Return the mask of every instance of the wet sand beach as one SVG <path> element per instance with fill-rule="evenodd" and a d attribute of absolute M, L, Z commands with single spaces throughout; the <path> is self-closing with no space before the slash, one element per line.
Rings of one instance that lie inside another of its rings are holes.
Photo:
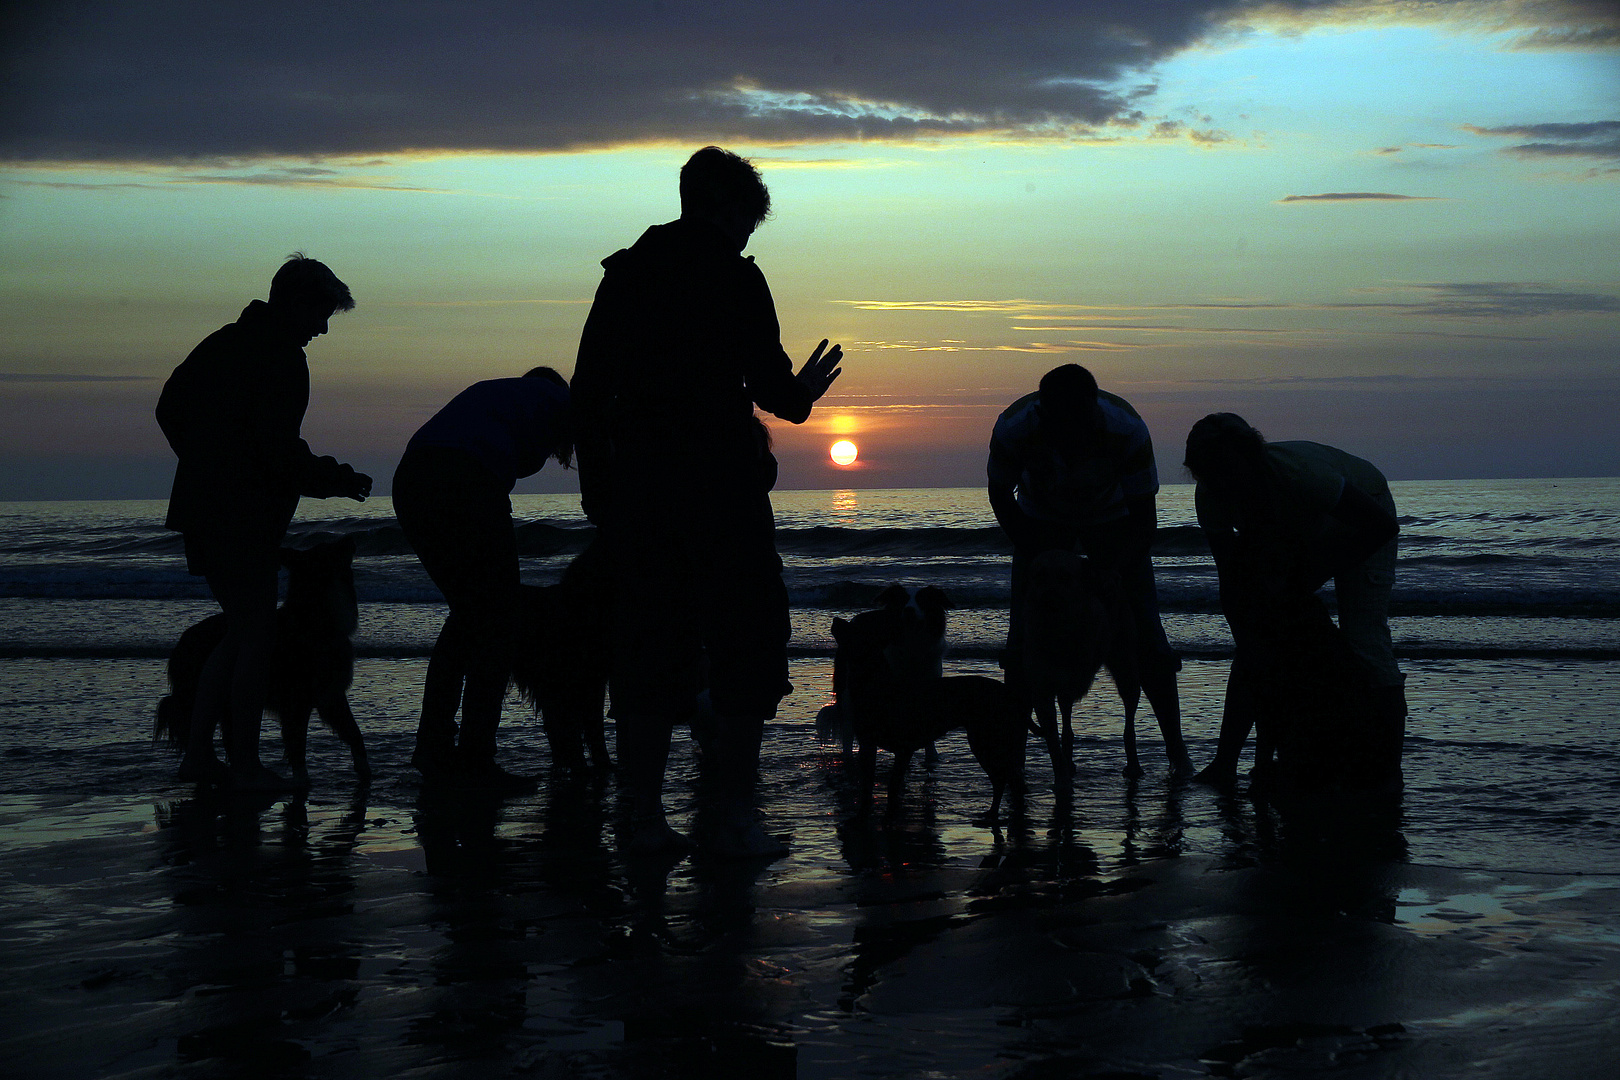
<path fill-rule="evenodd" d="M 36 1077 L 1175 1077 L 1555 1077 L 1608 1075 L 1620 1030 L 1620 860 L 1612 745 L 1604 737 L 1618 687 L 1602 661 L 1412 660 L 1413 716 L 1401 804 L 1293 813 L 1166 780 L 1155 736 L 1144 737 L 1145 779 L 1122 780 L 1114 700 L 1105 686 L 1083 707 L 1074 815 L 1054 817 L 1047 769 L 1033 752 L 1027 826 L 993 831 L 980 820 L 989 791 L 959 736 L 946 740 L 938 769 L 915 771 L 903 800 L 863 821 L 837 745 L 817 737 L 811 718 L 828 693 L 826 658 L 796 660 L 794 693 L 769 734 L 763 787 L 773 829 L 791 834 L 792 854 L 768 865 L 626 863 L 615 853 L 612 783 L 554 779 L 532 797 L 504 802 L 423 792 L 406 766 L 422 660 L 362 659 L 353 697 L 380 770 L 374 785 L 356 788 L 329 733 L 312 733 L 314 788 L 303 798 L 204 797 L 172 779 L 172 756 L 148 742 L 160 660 L 0 660 L 10 744 L 0 757 L 0 1049 L 9 1075 Z M 1182 678 L 1195 760 L 1211 753 L 1225 663 L 1196 660 Z M 544 769 L 543 737 L 515 705 L 507 708 L 506 763 Z M 692 821 L 696 771 L 685 739 L 677 745 L 668 798 L 678 824 Z"/>

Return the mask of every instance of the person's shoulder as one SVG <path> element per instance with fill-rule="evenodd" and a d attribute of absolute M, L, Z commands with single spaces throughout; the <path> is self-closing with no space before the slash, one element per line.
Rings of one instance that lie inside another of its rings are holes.
<path fill-rule="evenodd" d="M 992 447 L 1004 450 L 1027 443 L 1034 435 L 1039 422 L 1035 409 L 1039 396 L 1038 391 L 1019 398 L 1000 413 L 992 428 Z"/>
<path fill-rule="evenodd" d="M 1104 390 L 1098 389 L 1098 400 L 1105 409 L 1114 411 L 1138 420 L 1142 419 L 1139 414 L 1127 400 L 1117 394 Z"/>
<path fill-rule="evenodd" d="M 1005 426 L 1009 428 L 1030 426 L 1034 424 L 1036 419 L 1035 407 L 1039 400 L 1039 391 L 1034 391 L 1017 399 L 1000 413 L 996 422 L 997 429 Z"/>
<path fill-rule="evenodd" d="M 1151 439 L 1146 423 L 1130 404 L 1117 395 L 1099 389 L 1098 398 L 1099 405 L 1103 413 L 1106 429 L 1116 436 L 1139 442 Z"/>

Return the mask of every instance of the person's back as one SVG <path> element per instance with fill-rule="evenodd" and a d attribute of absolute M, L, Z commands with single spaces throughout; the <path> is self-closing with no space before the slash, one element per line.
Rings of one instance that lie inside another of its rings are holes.
<path fill-rule="evenodd" d="M 230 515 L 229 505 L 263 519 L 290 519 L 304 486 L 299 449 L 308 454 L 298 432 L 309 399 L 309 375 L 302 348 L 275 332 L 264 303 L 254 300 L 235 323 L 227 324 L 200 343 L 175 370 L 165 385 L 157 410 L 158 422 L 179 458 L 166 527 L 181 532 L 204 526 L 209 519 Z"/>
<path fill-rule="evenodd" d="M 1096 394 L 1099 423 L 1089 453 L 1067 456 L 1059 451 L 1059 439 L 1045 427 L 1039 408 L 1039 390 L 1017 400 L 999 415 L 992 433 L 989 467 L 991 483 L 1016 487 L 1019 507 L 1034 518 L 1078 527 L 1118 518 L 1126 513 L 1126 499 L 1154 496 L 1159 487 L 1149 431 L 1137 412 L 1124 398 L 1099 389 Z"/>
<path fill-rule="evenodd" d="M 419 428 L 407 444 L 407 450 L 426 447 L 449 448 L 467 453 L 510 491 L 516 480 L 535 474 L 557 450 L 563 438 L 563 420 L 570 398 L 565 384 L 541 376 L 482 380 L 459 393 Z"/>
<path fill-rule="evenodd" d="M 683 219 L 649 228 L 635 244 L 603 261 L 605 273 L 582 337 L 574 384 L 584 411 L 605 395 L 612 405 L 595 419 L 614 446 L 615 481 L 642 491 L 667 488 L 720 490 L 750 483 L 759 459 L 753 421 L 755 403 L 793 423 L 805 419 L 812 401 L 793 377 L 791 362 L 780 346 L 780 331 L 768 285 L 756 266 L 729 246 L 722 233 L 702 222 Z"/>

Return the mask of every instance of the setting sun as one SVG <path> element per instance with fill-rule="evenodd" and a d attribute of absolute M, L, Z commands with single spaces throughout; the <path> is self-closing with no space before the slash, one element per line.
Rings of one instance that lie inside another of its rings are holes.
<path fill-rule="evenodd" d="M 833 444 L 830 449 L 830 456 L 832 461 L 839 466 L 846 466 L 855 462 L 858 456 L 858 449 L 855 443 L 847 440 L 842 440 Z"/>

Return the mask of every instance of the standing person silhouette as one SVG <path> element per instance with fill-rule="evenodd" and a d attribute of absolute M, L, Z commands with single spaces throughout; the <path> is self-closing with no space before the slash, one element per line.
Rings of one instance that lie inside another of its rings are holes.
<path fill-rule="evenodd" d="M 1040 553 L 1053 549 L 1079 551 L 1106 573 L 1117 573 L 1133 617 L 1140 683 L 1158 721 L 1173 775 L 1193 772 L 1181 734 L 1179 694 L 1176 679 L 1181 660 L 1169 644 L 1160 619 L 1150 551 L 1156 527 L 1157 472 L 1148 428 L 1132 407 L 1119 396 L 1099 390 L 1093 374 L 1079 365 L 1065 364 L 1044 374 L 1036 391 L 1017 400 L 1000 415 L 993 430 L 987 467 L 989 500 L 996 517 L 1014 546 L 1008 635 L 1004 663 L 1013 680 L 1022 643 L 1022 600 L 1030 565 Z"/>
<path fill-rule="evenodd" d="M 1218 786 L 1234 784 L 1240 755 L 1258 709 L 1254 652 L 1264 635 L 1254 621 L 1275 615 L 1277 594 L 1312 594 L 1333 579 L 1341 631 L 1370 674 L 1373 694 L 1364 748 L 1376 775 L 1393 790 L 1401 785 L 1400 761 L 1407 710 L 1403 676 L 1394 657 L 1388 614 L 1395 571 L 1399 527 L 1394 503 L 1385 476 L 1372 464 L 1334 447 L 1307 441 L 1269 442 L 1238 415 L 1216 412 L 1195 423 L 1187 438 L 1185 465 L 1197 481 L 1195 500 L 1197 519 L 1216 561 L 1223 607 L 1236 643 L 1216 757 L 1195 779 Z"/>
<path fill-rule="evenodd" d="M 567 467 L 571 456 L 568 383 L 554 369 L 537 366 L 522 377 L 482 381 L 461 392 L 421 427 L 411 439 L 393 478 L 392 496 L 397 519 L 422 564 L 451 608 L 430 655 L 412 764 L 428 779 L 512 794 L 532 789 L 533 782 L 496 764 L 496 730 L 511 675 L 519 593 L 519 561 L 509 495 L 517 479 L 536 473 L 550 457 Z M 459 738 L 455 722 L 458 706 L 462 717 Z"/>
<path fill-rule="evenodd" d="M 715 146 L 695 152 L 680 172 L 681 217 L 646 230 L 633 246 L 610 255 L 583 333 L 573 382 L 583 509 L 599 531 L 615 580 L 614 645 L 610 683 L 628 821 L 623 843 L 631 852 L 676 853 L 688 842 L 666 823 L 661 792 L 673 725 L 690 719 L 707 669 L 715 732 L 706 742 L 704 772 L 719 794 L 705 810 L 699 841 L 720 858 L 777 857 L 787 849 L 759 823 L 754 792 L 763 729 L 788 689 L 788 607 L 769 496 L 777 468 L 753 406 L 800 424 L 840 372 L 841 347 L 823 341 L 796 376 L 780 341 L 779 325 L 764 275 L 741 251 L 771 208 L 768 190 L 750 162 Z"/>
<path fill-rule="evenodd" d="M 309 396 L 309 372 L 304 346 L 327 330 L 331 315 L 355 307 L 349 288 L 323 263 L 294 252 L 272 277 L 268 301 L 253 300 L 237 319 L 203 340 L 173 372 L 163 388 L 155 416 L 178 460 L 165 527 L 182 533 L 189 573 L 204 577 L 226 616 L 226 634 L 206 661 L 199 684 L 189 743 L 180 761 L 179 778 L 200 781 L 224 780 L 241 790 L 290 790 L 294 785 L 261 764 L 259 734 L 274 643 L 279 547 L 301 496 L 367 498 L 372 479 L 331 457 L 317 457 L 299 435 Z M 214 755 L 212 732 L 223 723 L 228 771 Z"/>

